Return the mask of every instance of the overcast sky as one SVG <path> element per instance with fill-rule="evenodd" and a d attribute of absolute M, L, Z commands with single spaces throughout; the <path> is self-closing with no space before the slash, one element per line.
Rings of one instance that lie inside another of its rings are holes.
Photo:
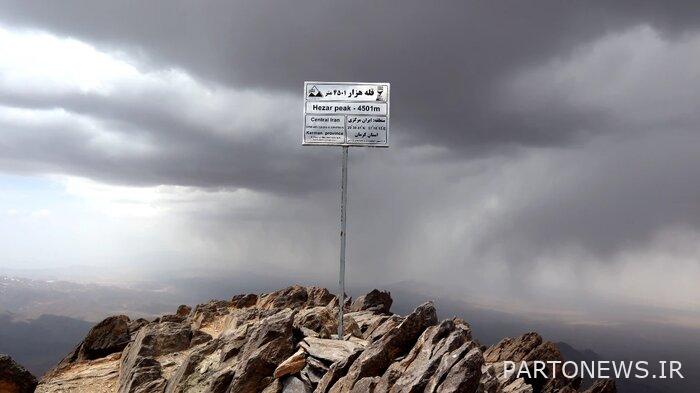
<path fill-rule="evenodd" d="M 695 2 L 519 2 L 327 1 L 150 1 L 146 2 L 84 1 L 45 2 L 0 0 L 0 263 L 8 267 L 39 268 L 84 265 L 164 270 L 229 268 L 331 281 L 337 272 L 340 148 L 300 146 L 303 81 L 310 80 L 390 82 L 392 87 L 392 146 L 388 149 L 350 149 L 348 281 L 370 285 L 412 280 L 469 297 L 478 295 L 528 308 L 541 304 L 581 312 L 653 304 L 682 319 L 700 321 L 700 61 L 700 9 Z"/>

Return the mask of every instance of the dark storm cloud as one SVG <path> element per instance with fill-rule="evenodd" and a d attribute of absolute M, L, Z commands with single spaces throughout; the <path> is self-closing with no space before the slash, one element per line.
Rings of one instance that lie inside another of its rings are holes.
<path fill-rule="evenodd" d="M 325 164 L 336 155 L 326 149 L 303 149 L 287 130 L 274 123 L 262 131 L 260 136 L 234 137 L 201 130 L 208 125 L 189 122 L 175 116 L 176 108 L 152 104 L 158 97 L 105 97 L 87 94 L 66 94 L 37 97 L 0 93 L 0 105 L 46 110 L 50 110 L 58 105 L 67 111 L 99 120 L 102 126 L 130 139 L 143 139 L 154 147 L 150 152 L 131 155 L 109 154 L 89 144 L 91 133 L 76 127 L 74 123 L 29 125 L 3 124 L 8 129 L 14 129 L 22 136 L 15 139 L 6 135 L 4 143 L 0 145 L 0 168 L 30 172 L 67 173 L 111 183 L 141 186 L 171 184 L 211 188 L 224 187 L 242 187 L 279 194 L 302 194 L 323 188 L 337 177 L 334 168 Z M 268 143 L 272 135 L 276 135 L 275 140 L 280 143 Z"/>
<path fill-rule="evenodd" d="M 104 50 L 123 51 L 140 62 L 139 71 L 183 69 L 204 86 L 288 97 L 279 119 L 264 128 L 265 143 L 246 133 L 245 125 L 232 126 L 228 135 L 215 132 L 211 123 L 192 122 L 177 116 L 182 108 L 163 99 L 174 91 L 156 91 L 146 96 L 73 94 L 53 95 L 0 91 L 0 103 L 7 106 L 45 110 L 56 108 L 98 120 L 121 136 L 149 141 L 154 150 L 128 156 L 110 155 L 83 142 L 90 131 L 79 132 L 73 124 L 32 124 L 17 129 L 18 138 L 0 145 L 2 169 L 66 173 L 113 183 L 141 185 L 171 184 L 204 187 L 242 187 L 286 196 L 331 189 L 337 184 L 337 149 L 300 148 L 301 118 L 288 113 L 301 112 L 301 87 L 304 80 L 353 80 L 392 82 L 392 138 L 399 146 L 377 154 L 355 151 L 352 156 L 370 157 L 352 177 L 372 195 L 354 197 L 374 209 L 357 210 L 352 219 L 361 227 L 357 249 L 367 278 L 393 262 L 392 272 L 425 272 L 424 261 L 433 259 L 462 273 L 475 266 L 483 255 L 501 253 L 508 265 L 527 265 L 553 249 L 572 244 L 603 258 L 648 241 L 662 229 L 672 226 L 700 229 L 696 156 L 692 147 L 696 141 L 687 131 L 697 129 L 697 96 L 677 94 L 693 88 L 697 46 L 673 48 L 686 32 L 700 27 L 700 9 L 695 2 L 601 2 L 527 1 L 435 2 L 276 2 L 266 1 L 193 3 L 188 1 L 115 2 L 111 1 L 33 2 L 0 0 L 0 26 L 37 28 L 62 37 L 74 37 Z M 335 201 L 318 210 L 318 200 L 310 200 L 305 208 L 333 223 L 337 215 Z M 303 233 L 304 214 L 297 217 L 277 237 L 288 239 Z M 602 55 L 578 50 L 617 39 L 619 33 L 625 37 Z M 610 135 L 628 138 L 609 147 L 590 141 Z M 545 162 L 534 170 L 518 168 L 530 155 Z M 211 215 L 222 217 L 224 228 L 232 225 L 225 213 L 227 201 Z M 289 208 L 285 200 L 262 208 L 280 212 Z M 638 74 L 643 76 L 619 87 L 615 80 Z M 632 142 L 640 129 L 647 132 L 643 143 Z M 324 249 L 321 245 L 299 241 L 304 249 Z M 236 116 L 256 108 L 230 107 Z M 483 213 L 491 199 L 498 201 L 493 212 Z M 446 162 L 445 157 L 484 160 Z M 484 220 L 461 227 L 481 213 Z M 651 33 L 635 29 L 640 25 L 651 25 Z M 639 45 L 639 52 L 626 53 L 625 48 Z M 664 57 L 673 61 L 655 68 Z M 644 64 L 648 52 L 657 57 Z"/>
<path fill-rule="evenodd" d="M 2 1 L 2 22 L 42 28 L 94 42 L 141 51 L 145 58 L 155 63 L 184 67 L 202 78 L 237 87 L 297 92 L 303 80 L 372 80 L 393 82 L 393 123 L 404 131 L 396 138 L 401 142 L 411 144 L 436 144 L 477 154 L 503 144 L 554 145 L 566 143 L 577 137 L 583 129 L 591 129 L 605 113 L 584 111 L 562 103 L 541 113 L 515 114 L 503 107 L 494 91 L 504 76 L 554 56 L 565 55 L 578 44 L 639 23 L 648 23 L 672 34 L 698 25 L 700 12 L 693 2 L 662 3 L 650 1 L 604 2 L 442 2 L 428 5 L 423 1 L 330 3 L 325 1 L 289 2 L 208 2 L 195 4 L 186 1 L 108 2 L 83 1 L 57 2 Z"/>

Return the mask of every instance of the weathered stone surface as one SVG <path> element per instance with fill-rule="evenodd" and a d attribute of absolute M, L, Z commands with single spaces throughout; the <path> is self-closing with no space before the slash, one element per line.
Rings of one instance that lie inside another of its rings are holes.
<path fill-rule="evenodd" d="M 399 316 L 392 316 L 388 318 L 383 320 L 377 321 L 378 322 L 376 326 L 370 326 L 367 331 L 363 334 L 363 338 L 371 342 L 376 341 L 385 335 L 393 330 L 403 322 L 403 318 Z"/>
<path fill-rule="evenodd" d="M 518 378 L 503 388 L 500 392 L 505 393 L 533 393 L 533 389 L 531 385 L 527 384 L 524 379 Z"/>
<path fill-rule="evenodd" d="M 305 328 L 309 329 L 317 333 L 319 337 L 328 338 L 332 334 L 336 334 L 338 329 L 338 310 L 320 306 L 304 309 L 297 314 L 295 320 L 295 327 L 300 329 Z M 344 315 L 343 319 L 344 323 L 344 334 L 349 334 L 354 337 L 362 338 L 363 334 L 360 328 L 351 315 Z"/>
<path fill-rule="evenodd" d="M 437 323 L 436 311 L 432 303 L 425 303 L 414 310 L 401 324 L 378 340 L 370 344 L 349 369 L 347 375 L 343 377 L 331 388 L 330 392 L 343 392 L 350 391 L 359 380 L 365 377 L 381 376 L 392 362 L 409 351 L 425 329 Z"/>
<path fill-rule="evenodd" d="M 350 354 L 365 347 L 361 344 L 347 340 L 325 339 L 306 337 L 299 345 L 310 355 L 316 358 L 328 361 L 332 363 L 346 359 Z"/>
<path fill-rule="evenodd" d="M 599 380 L 594 383 L 590 388 L 585 391 L 585 393 L 617 393 L 616 385 L 614 380 L 610 379 L 602 379 L 604 380 Z"/>
<path fill-rule="evenodd" d="M 357 298 L 352 304 L 350 308 L 351 311 L 360 311 L 367 310 L 382 313 L 389 313 L 393 300 L 389 292 L 388 292 L 375 289 L 370 292 Z"/>
<path fill-rule="evenodd" d="M 163 392 L 167 383 L 162 376 L 162 369 L 160 363 L 151 357 L 137 355 L 132 353 L 131 357 L 128 356 L 124 358 L 120 371 L 119 386 L 118 393 L 154 393 Z"/>
<path fill-rule="evenodd" d="M 378 314 L 374 312 L 370 311 L 356 311 L 345 314 L 353 319 L 358 325 L 364 337 L 370 327 L 372 326 L 376 327 L 382 322 L 386 320 L 390 316 Z"/>
<path fill-rule="evenodd" d="M 431 380 L 430 387 L 435 386 L 435 382 L 440 384 L 427 392 L 446 393 L 472 393 L 478 390 L 481 373 L 481 368 L 483 364 L 483 356 L 479 348 L 473 347 L 464 357 L 452 366 L 442 382 L 438 382 L 441 378 L 441 373 L 436 373 L 436 378 Z"/>
<path fill-rule="evenodd" d="M 518 362 L 524 360 L 527 355 L 534 349 L 542 343 L 542 339 L 540 335 L 534 332 L 529 332 L 517 338 L 505 338 L 498 343 L 492 346 L 484 353 L 485 362 L 497 362 L 507 360 Z"/>
<path fill-rule="evenodd" d="M 351 354 L 345 359 L 339 362 L 333 363 L 328 371 L 322 378 L 314 392 L 317 393 L 327 393 L 341 377 L 347 374 L 348 370 L 361 354 L 363 350 L 357 350 Z"/>
<path fill-rule="evenodd" d="M 468 348 L 477 346 L 470 342 L 469 328 L 460 324 L 456 324 L 454 320 L 445 320 L 438 325 L 430 327 L 425 330 L 407 356 L 402 360 L 391 365 L 383 377 L 379 385 L 379 390 L 387 390 L 391 392 L 422 392 L 431 380 L 431 377 L 435 374 L 443 359 L 452 359 L 459 360 L 458 356 L 463 356 L 465 351 L 462 347 L 469 342 Z M 443 378 L 437 378 L 434 382 L 433 390 L 437 390 Z M 480 374 L 480 364 L 477 376 L 477 385 Z M 447 374 L 451 369 L 447 369 L 442 373 Z"/>
<path fill-rule="evenodd" d="M 300 376 L 303 381 L 315 388 L 330 368 L 322 361 L 310 356 L 306 357 L 306 365 L 302 371 L 300 372 Z"/>
<path fill-rule="evenodd" d="M 181 305 L 177 307 L 176 315 L 183 317 L 188 317 L 191 312 L 192 308 L 186 305 Z"/>
<path fill-rule="evenodd" d="M 275 379 L 261 392 L 264 393 L 281 393 L 282 391 L 283 386 L 281 380 L 277 379 Z"/>
<path fill-rule="evenodd" d="M 282 393 L 312 393 L 311 387 L 307 385 L 302 381 L 298 378 L 291 376 L 284 379 L 283 384 Z"/>
<path fill-rule="evenodd" d="M 168 322 L 180 323 L 186 320 L 186 316 L 183 316 L 175 314 L 169 314 L 161 316 L 154 321 L 155 323 Z"/>
<path fill-rule="evenodd" d="M 198 330 L 209 324 L 214 320 L 226 315 L 230 313 L 231 302 L 217 300 L 213 300 L 208 303 L 197 305 L 191 313 L 192 327 L 193 330 Z"/>
<path fill-rule="evenodd" d="M 151 322 L 118 317 L 104 321 L 66 359 L 65 367 L 48 374 L 38 386 L 38 393 L 109 391 L 113 392 L 200 393 L 290 393 L 313 391 L 319 393 L 398 393 L 409 392 L 436 393 L 465 392 L 496 393 L 509 392 L 572 393 L 578 391 L 579 379 L 519 379 L 514 375 L 503 377 L 504 361 L 523 362 L 561 360 L 561 354 L 555 345 L 534 333 L 504 340 L 489 348 L 482 347 L 472 339 L 471 329 L 465 321 L 455 318 L 438 323 L 433 305 L 427 302 L 406 317 L 387 314 L 391 302 L 388 293 L 374 291 L 352 303 L 353 311 L 345 314 L 346 340 L 328 339 L 337 329 L 337 298 L 322 288 L 292 286 L 266 295 L 238 295 L 227 301 L 212 301 L 188 311 L 183 305 L 176 314 L 161 317 Z M 89 348 L 101 350 L 120 340 L 130 342 L 122 351 L 96 359 L 89 359 L 84 355 Z M 599 381 L 589 393 L 614 393 L 614 381 Z"/>
<path fill-rule="evenodd" d="M 243 294 L 234 296 L 231 300 L 232 307 L 237 308 L 246 308 L 254 306 L 258 300 L 258 296 L 254 294 Z"/>
<path fill-rule="evenodd" d="M 281 308 L 290 308 L 299 309 L 306 305 L 309 297 L 307 289 L 304 286 L 294 285 L 284 289 L 264 295 L 259 298 L 257 306 L 262 309 Z"/>
<path fill-rule="evenodd" d="M 375 392 L 375 388 L 380 381 L 380 377 L 366 377 L 359 380 L 352 389 L 350 393 L 371 393 Z M 382 390 L 377 390 L 380 391 Z"/>
<path fill-rule="evenodd" d="M 195 330 L 197 331 L 192 332 L 192 338 L 191 336 L 190 346 L 195 346 L 208 342 L 212 340 L 212 336 L 209 334 L 200 330 Z"/>
<path fill-rule="evenodd" d="M 142 344 L 149 343 L 143 348 L 141 352 L 148 351 L 150 356 L 156 356 L 184 350 L 189 348 L 192 337 L 192 331 L 188 325 L 176 323 L 167 322 L 156 325 L 151 325 L 143 328 L 137 337 L 135 343 L 139 343 L 139 336 Z"/>
<path fill-rule="evenodd" d="M 37 379 L 27 370 L 16 362 L 10 357 L 0 353 L 0 392 L 15 393 L 33 393 L 37 385 Z"/>
<path fill-rule="evenodd" d="M 300 311 L 295 318 L 295 326 L 308 328 L 318 333 L 325 329 L 331 332 L 335 332 L 337 329 L 337 315 L 334 310 L 323 307 L 315 307 L 309 308 Z"/>
<path fill-rule="evenodd" d="M 130 337 L 130 339 L 132 342 L 135 336 L 141 328 L 149 324 L 149 321 L 143 318 L 137 318 L 139 319 L 129 321 L 128 326 L 129 333 Z"/>
<path fill-rule="evenodd" d="M 296 352 L 296 353 L 285 360 L 276 368 L 273 374 L 274 378 L 280 378 L 287 375 L 291 374 L 295 374 L 301 371 L 306 365 L 306 352 L 301 349 Z"/>
<path fill-rule="evenodd" d="M 234 369 L 234 374 L 228 392 L 233 393 L 253 393 L 258 392 L 262 380 L 267 377 L 271 377 L 278 365 L 292 354 L 294 350 L 294 345 L 292 332 L 294 318 L 296 311 L 289 309 L 285 309 L 260 321 L 251 332 L 246 343 L 242 348 L 238 357 L 238 361 Z"/>
<path fill-rule="evenodd" d="M 307 293 L 308 291 L 308 302 L 307 306 L 309 307 L 328 306 L 332 301 L 336 299 L 335 295 L 331 294 L 326 288 L 314 287 L 309 287 Z"/>
<path fill-rule="evenodd" d="M 80 357 L 86 359 L 95 359 L 103 357 L 113 353 L 122 351 L 130 341 L 128 324 L 130 320 L 126 315 L 120 315 L 107 318 L 92 328 L 84 340 L 80 352 Z"/>
<path fill-rule="evenodd" d="M 214 341 L 209 342 L 195 349 L 190 353 L 187 356 L 170 378 L 166 387 L 166 393 L 177 393 L 203 391 L 209 383 L 206 377 L 207 360 L 218 347 L 220 342 Z"/>
<path fill-rule="evenodd" d="M 191 341 L 192 333 L 188 325 L 169 322 L 164 322 L 157 324 L 150 324 L 140 330 L 133 342 L 125 348 L 120 366 L 119 377 L 119 393 L 161 391 L 165 389 L 166 381 L 162 377 L 162 369 L 160 363 L 153 358 L 158 356 L 188 349 Z"/>

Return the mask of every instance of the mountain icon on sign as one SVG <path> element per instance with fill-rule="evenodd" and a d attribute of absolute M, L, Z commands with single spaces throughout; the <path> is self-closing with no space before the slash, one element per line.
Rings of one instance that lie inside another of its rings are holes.
<path fill-rule="evenodd" d="M 308 96 L 311 97 L 323 97 L 323 96 L 319 89 L 315 86 L 313 86 L 309 91 Z"/>

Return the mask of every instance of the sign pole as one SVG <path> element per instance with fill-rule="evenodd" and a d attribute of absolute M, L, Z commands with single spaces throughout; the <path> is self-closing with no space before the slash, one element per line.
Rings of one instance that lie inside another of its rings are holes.
<path fill-rule="evenodd" d="M 347 207 L 347 187 L 348 165 L 348 146 L 343 146 L 342 159 L 341 182 L 341 206 L 340 229 L 340 257 L 339 278 L 340 296 L 339 309 L 338 338 L 343 341 L 344 335 L 343 319 L 345 299 L 345 262 L 346 240 L 346 227 L 347 223 L 346 219 Z"/>
<path fill-rule="evenodd" d="M 345 271 L 346 236 L 348 193 L 347 188 L 349 146 L 376 147 L 389 148 L 390 103 L 390 83 L 305 81 L 304 86 L 303 132 L 302 146 L 341 146 L 343 150 L 342 156 L 341 189 L 340 245 L 339 286 L 338 339 L 344 339 Z"/>

